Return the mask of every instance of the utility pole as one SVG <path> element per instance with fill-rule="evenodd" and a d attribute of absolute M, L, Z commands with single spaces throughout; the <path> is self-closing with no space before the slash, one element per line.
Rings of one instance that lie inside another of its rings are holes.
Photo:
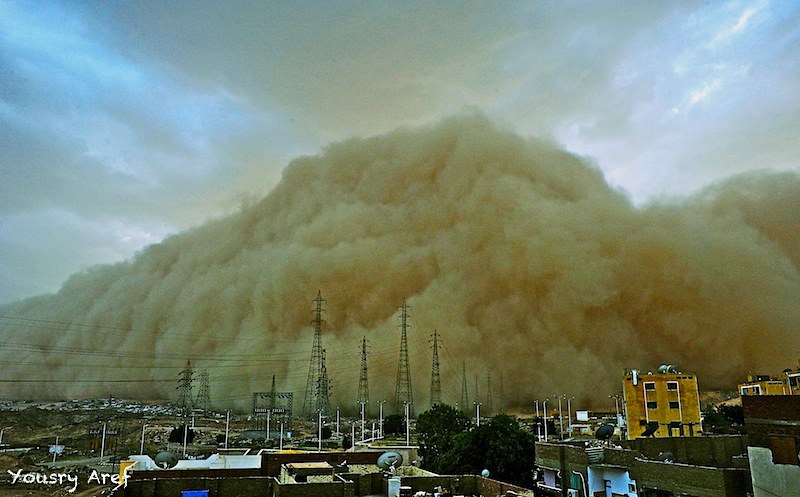
<path fill-rule="evenodd" d="M 303 412 L 304 418 L 310 418 L 316 410 L 320 408 L 319 390 L 322 373 L 322 350 L 321 333 L 324 322 L 322 315 L 325 311 L 322 304 L 327 301 L 321 297 L 321 291 L 318 291 L 317 297 L 313 300 L 314 306 L 314 313 L 315 319 L 311 322 L 314 326 L 314 333 L 311 356 L 309 365 Z"/>
<path fill-rule="evenodd" d="M 400 309 L 400 322 L 401 338 L 400 353 L 398 365 L 396 386 L 395 399 L 395 409 L 398 413 L 400 408 L 405 402 L 408 413 L 413 414 L 413 402 L 412 385 L 410 377 L 410 370 L 408 354 L 407 331 L 408 327 L 408 307 L 405 298 Z"/>
<path fill-rule="evenodd" d="M 440 337 L 435 329 L 434 331 L 433 338 L 433 344 L 431 384 L 430 404 L 433 406 L 442 402 L 441 392 L 440 369 L 438 351 L 438 345 Z"/>

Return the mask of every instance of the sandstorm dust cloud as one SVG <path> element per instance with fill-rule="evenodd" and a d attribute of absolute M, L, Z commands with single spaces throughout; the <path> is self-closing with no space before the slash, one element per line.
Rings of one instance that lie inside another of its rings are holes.
<path fill-rule="evenodd" d="M 38 380 L 3 384 L 9 395 L 57 397 L 109 395 L 175 399 L 179 369 L 191 358 L 197 370 L 209 370 L 212 402 L 247 407 L 252 391 L 268 391 L 273 374 L 279 390 L 295 392 L 295 410 L 301 408 L 312 343 L 312 300 L 319 290 L 327 301 L 323 339 L 334 404 L 355 410 L 358 386 L 360 338 L 370 341 L 369 367 L 371 399 L 393 401 L 399 343 L 396 312 L 405 297 L 411 307 L 410 362 L 416 404 L 422 409 L 429 403 L 432 330 L 441 334 L 442 399 L 459 403 L 464 363 L 472 402 L 476 377 L 484 403 L 490 374 L 494 405 L 519 406 L 560 393 L 601 405 L 619 389 L 623 367 L 653 370 L 665 362 L 699 375 L 701 388 L 731 388 L 749 372 L 774 373 L 796 364 L 800 327 L 800 177 L 787 173 L 735 178 L 687 199 L 635 208 L 623 194 L 609 187 L 598 168 L 550 143 L 524 139 L 480 116 L 462 116 L 422 129 L 403 129 L 381 136 L 332 144 L 319 156 L 297 158 L 286 167 L 281 183 L 261 200 L 234 214 L 169 238 L 116 265 L 95 267 L 71 277 L 57 294 L 29 299 L 4 308 L 2 356 L 5 380 Z"/>

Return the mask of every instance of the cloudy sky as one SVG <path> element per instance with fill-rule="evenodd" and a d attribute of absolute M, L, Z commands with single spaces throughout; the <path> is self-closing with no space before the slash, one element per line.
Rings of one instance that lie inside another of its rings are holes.
<path fill-rule="evenodd" d="M 800 171 L 800 4 L 794 1 L 668 2 L 320 2 L 0 1 L 0 303 L 56 290 L 68 275 L 91 265 L 122 260 L 163 237 L 237 210 L 242 203 L 263 196 L 280 180 L 281 170 L 293 156 L 318 153 L 325 144 L 355 135 L 374 135 L 402 126 L 425 124 L 459 112 L 479 111 L 522 135 L 550 138 L 597 164 L 609 180 L 638 204 L 689 193 L 729 175 L 763 169 Z"/>

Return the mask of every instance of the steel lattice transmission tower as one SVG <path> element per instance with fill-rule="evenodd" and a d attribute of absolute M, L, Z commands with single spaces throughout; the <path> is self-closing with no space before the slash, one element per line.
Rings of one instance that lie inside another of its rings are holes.
<path fill-rule="evenodd" d="M 399 413 L 403 412 L 405 402 L 409 405 L 409 416 L 413 416 L 413 405 L 414 406 L 408 354 L 407 331 L 408 327 L 408 307 L 405 298 L 400 309 L 400 318 L 401 342 L 396 384 L 395 401 L 395 411 Z"/>
<path fill-rule="evenodd" d="M 462 361 L 462 376 L 461 401 L 462 411 L 467 412 L 469 409 L 468 390 L 466 372 L 465 362 Z"/>
<path fill-rule="evenodd" d="M 303 416 L 307 418 L 312 418 L 320 407 L 320 398 L 319 393 L 321 382 L 323 368 L 321 332 L 324 321 L 321 314 L 326 311 L 322 308 L 325 301 L 321 296 L 321 291 L 318 291 L 317 297 L 313 300 L 315 317 L 312 322 L 314 325 L 314 335 L 311 356 L 309 366 L 303 409 Z"/>
<path fill-rule="evenodd" d="M 433 348 L 432 363 L 431 385 L 430 402 L 431 406 L 442 402 L 440 372 L 438 349 L 438 345 L 440 337 L 435 329 L 434 329 L 432 350 Z"/>
<path fill-rule="evenodd" d="M 358 394 L 358 403 L 364 405 L 366 409 L 368 409 L 369 403 L 368 377 L 367 354 L 367 343 L 365 335 L 362 339 L 361 350 L 361 361 Z"/>
<path fill-rule="evenodd" d="M 330 395 L 329 380 L 326 365 L 326 352 L 323 348 L 321 355 L 321 371 L 317 396 L 317 410 L 322 412 L 323 417 L 330 415 Z"/>
<path fill-rule="evenodd" d="M 192 385 L 193 379 L 193 372 L 191 364 L 191 360 L 187 360 L 187 366 L 181 371 L 177 389 L 178 389 L 179 393 L 177 406 L 179 411 L 182 416 L 187 416 L 190 414 L 193 407 Z"/>
<path fill-rule="evenodd" d="M 200 385 L 195 405 L 202 410 L 205 415 L 211 412 L 211 407 L 209 387 L 209 372 L 204 370 L 200 376 Z"/>

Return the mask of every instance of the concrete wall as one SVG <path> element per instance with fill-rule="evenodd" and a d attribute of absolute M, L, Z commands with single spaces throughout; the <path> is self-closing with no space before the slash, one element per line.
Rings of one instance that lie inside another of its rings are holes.
<path fill-rule="evenodd" d="M 262 474 L 270 476 L 278 477 L 280 472 L 281 465 L 293 462 L 327 462 L 335 468 L 343 463 L 352 464 L 375 464 L 378 458 L 383 452 L 324 452 L 320 453 L 266 453 L 262 454 Z"/>
<path fill-rule="evenodd" d="M 729 436 L 681 437 L 665 438 L 642 438 L 621 442 L 622 446 L 639 452 L 648 459 L 657 459 L 660 453 L 667 452 L 672 453 L 674 462 L 717 467 L 729 467 L 733 465 L 733 458 L 747 453 L 747 437 L 740 435 L 731 435 Z"/>
<path fill-rule="evenodd" d="M 338 481 L 333 483 L 300 483 L 274 486 L 272 497 L 355 497 L 355 486 L 353 482 Z M 261 494 L 265 497 L 269 497 L 270 494 Z"/>
<path fill-rule="evenodd" d="M 800 466 L 785 464 L 773 464 L 772 459 L 772 453 L 770 449 L 759 447 L 749 447 L 748 452 L 754 497 L 772 497 L 777 495 L 784 496 L 796 495 L 800 490 Z"/>
<path fill-rule="evenodd" d="M 636 481 L 639 492 L 646 488 L 670 491 L 677 495 L 691 495 L 695 497 L 746 497 L 749 487 L 749 473 L 744 469 L 717 468 L 696 466 L 677 463 L 669 463 L 639 459 L 635 467 L 631 469 L 631 475 Z"/>
<path fill-rule="evenodd" d="M 433 489 L 439 486 L 446 488 L 454 495 L 479 495 L 492 496 L 503 495 L 509 490 L 524 496 L 533 496 L 533 490 L 475 475 L 451 476 L 419 476 L 401 477 L 401 485 L 411 487 L 412 493 L 419 491 L 433 492 Z M 385 493 L 387 488 L 383 488 L 381 493 Z"/>
<path fill-rule="evenodd" d="M 113 495 L 124 495 L 124 497 L 179 497 L 184 490 L 209 490 L 209 497 L 239 497 L 272 496 L 272 490 L 277 487 L 272 478 L 264 477 L 250 477 L 242 478 L 220 477 L 210 478 L 196 477 L 144 479 L 144 478 L 129 482 L 128 486 L 117 491 Z"/>
<path fill-rule="evenodd" d="M 629 473 L 626 469 L 607 467 L 590 466 L 588 470 L 588 478 L 587 480 L 589 495 L 595 495 L 599 493 L 605 497 L 605 490 L 606 488 L 605 481 L 608 480 L 610 484 L 610 489 L 613 495 L 622 495 L 628 497 L 636 497 L 637 493 L 629 493 L 629 483 L 635 483 L 630 477 Z"/>

